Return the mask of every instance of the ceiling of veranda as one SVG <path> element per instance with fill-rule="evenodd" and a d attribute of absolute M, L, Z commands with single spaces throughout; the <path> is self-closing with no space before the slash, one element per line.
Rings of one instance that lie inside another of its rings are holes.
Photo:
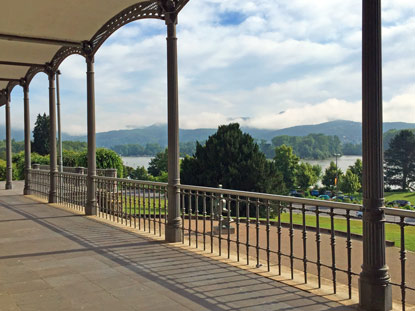
<path fill-rule="evenodd" d="M 89 41 L 102 26 L 117 14 L 133 5 L 152 1 L 144 0 L 55 0 L 1 0 L 0 5 L 1 14 L 0 23 L 0 90 L 6 89 L 9 82 L 2 79 L 13 79 L 18 80 L 24 77 L 31 66 L 17 66 L 3 63 L 8 62 L 43 65 L 51 61 L 54 56 L 66 43 L 81 45 L 83 41 Z M 61 45 L 57 41 L 53 44 L 38 43 L 38 41 L 30 42 L 30 38 L 64 41 Z"/>

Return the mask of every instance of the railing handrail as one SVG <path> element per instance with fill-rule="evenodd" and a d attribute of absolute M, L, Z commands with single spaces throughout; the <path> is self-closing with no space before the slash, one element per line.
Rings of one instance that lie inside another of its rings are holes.
<path fill-rule="evenodd" d="M 116 182 L 126 182 L 138 184 L 143 184 L 147 185 L 167 187 L 168 185 L 168 183 L 162 182 L 157 182 L 140 180 L 121 178 L 119 178 L 103 176 L 99 176 L 95 175 L 94 178 L 94 179 L 99 180 L 104 180 Z"/>
<path fill-rule="evenodd" d="M 189 190 L 207 192 L 211 192 L 223 194 L 255 198 L 258 199 L 270 200 L 310 205 L 351 210 L 358 211 L 362 210 L 362 205 L 347 203 L 336 202 L 314 199 L 310 199 L 279 195 L 244 191 L 227 189 L 208 187 L 201 186 L 183 185 L 179 185 L 179 188 L 185 190 Z"/>

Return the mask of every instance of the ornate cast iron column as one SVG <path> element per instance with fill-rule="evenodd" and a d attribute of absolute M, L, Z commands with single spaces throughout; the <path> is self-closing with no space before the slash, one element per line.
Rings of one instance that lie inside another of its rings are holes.
<path fill-rule="evenodd" d="M 177 21 L 176 2 L 172 0 L 164 0 L 159 3 L 165 15 L 165 20 L 167 27 L 167 72 L 168 94 L 168 220 L 165 235 L 166 242 L 181 242 L 181 234 L 180 230 L 181 226 L 180 209 L 180 191 L 179 187 L 180 183 L 179 154 L 179 130 L 178 107 L 178 77 L 177 54 L 177 48 L 176 27 Z"/>
<path fill-rule="evenodd" d="M 11 128 L 10 111 L 10 107 L 11 95 L 9 92 L 6 94 L 7 98 L 5 110 L 6 133 L 6 180 L 5 189 L 12 189 L 12 155 L 11 134 Z"/>
<path fill-rule="evenodd" d="M 84 43 L 84 51 L 86 55 L 87 71 L 87 121 L 88 143 L 88 163 L 87 186 L 87 202 L 85 210 L 85 215 L 96 215 L 97 211 L 96 190 L 96 184 L 95 180 L 96 172 L 96 151 L 95 106 L 94 72 L 94 57 L 92 54 L 92 46 L 88 43 Z"/>
<path fill-rule="evenodd" d="M 384 204 L 383 191 L 384 187 L 383 180 L 382 112 L 382 66 L 381 43 L 381 0 L 364 0 L 363 2 L 362 73 L 362 129 L 363 151 L 363 207 L 364 211 L 363 220 L 363 263 L 359 281 L 359 303 L 361 308 L 365 310 L 392 310 L 392 295 L 389 274 L 385 259 L 385 228 L 384 224 L 385 218 L 382 208 Z"/>
<path fill-rule="evenodd" d="M 56 134 L 56 114 L 55 91 L 55 72 L 51 68 L 47 68 L 47 73 L 49 81 L 49 106 L 50 128 L 49 144 L 50 150 L 50 182 L 49 203 L 57 203 L 57 157 Z"/>
<path fill-rule="evenodd" d="M 24 195 L 30 195 L 30 175 L 29 170 L 31 167 L 31 152 L 30 129 L 30 124 L 29 101 L 29 87 L 26 80 L 22 79 L 20 84 L 23 88 L 24 98 L 24 123 L 25 157 L 25 176 Z"/>

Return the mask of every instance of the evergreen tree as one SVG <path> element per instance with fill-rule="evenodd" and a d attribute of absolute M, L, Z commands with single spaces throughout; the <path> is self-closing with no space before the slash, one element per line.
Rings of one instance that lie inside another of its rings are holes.
<path fill-rule="evenodd" d="M 399 186 L 404 191 L 410 189 L 414 189 L 415 185 L 415 134 L 409 130 L 401 130 L 390 142 L 389 149 L 385 151 L 385 183 L 390 186 Z"/>
<path fill-rule="evenodd" d="M 168 152 L 167 147 L 164 151 L 157 153 L 155 157 L 150 161 L 148 169 L 148 173 L 155 177 L 158 176 L 162 175 L 163 172 L 167 172 L 168 170 Z"/>
<path fill-rule="evenodd" d="M 50 150 L 49 144 L 50 122 L 50 118 L 44 112 L 43 116 L 38 114 L 33 131 L 33 138 L 32 151 L 37 153 L 43 155 L 49 154 Z"/>
<path fill-rule="evenodd" d="M 325 173 L 323 176 L 322 181 L 323 185 L 330 189 L 334 189 L 338 181 L 339 177 L 341 177 L 343 173 L 342 173 L 341 169 L 338 169 L 336 165 L 332 160 L 330 163 L 330 165 L 327 169 L 326 167 Z M 337 181 L 336 183 L 336 179 L 337 177 Z"/>
<path fill-rule="evenodd" d="M 182 166 L 181 179 L 183 184 L 190 184 L 204 186 L 217 187 L 220 183 L 225 188 L 250 191 L 263 192 L 279 192 L 278 188 L 281 184 L 281 176 L 276 173 L 274 167 L 274 163 L 267 161 L 264 154 L 260 152 L 258 146 L 250 135 L 242 132 L 238 123 L 224 125 L 219 127 L 217 132 L 208 138 L 204 146 L 197 142 L 195 156 L 193 157 L 186 157 L 182 162 Z"/>

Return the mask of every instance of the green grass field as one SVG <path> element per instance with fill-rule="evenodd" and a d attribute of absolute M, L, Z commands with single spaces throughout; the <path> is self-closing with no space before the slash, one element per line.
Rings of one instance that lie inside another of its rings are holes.
<path fill-rule="evenodd" d="M 406 200 L 410 202 L 411 202 L 412 205 L 415 205 L 415 192 L 386 192 L 385 195 L 385 200 L 389 202 L 396 200 Z"/>

